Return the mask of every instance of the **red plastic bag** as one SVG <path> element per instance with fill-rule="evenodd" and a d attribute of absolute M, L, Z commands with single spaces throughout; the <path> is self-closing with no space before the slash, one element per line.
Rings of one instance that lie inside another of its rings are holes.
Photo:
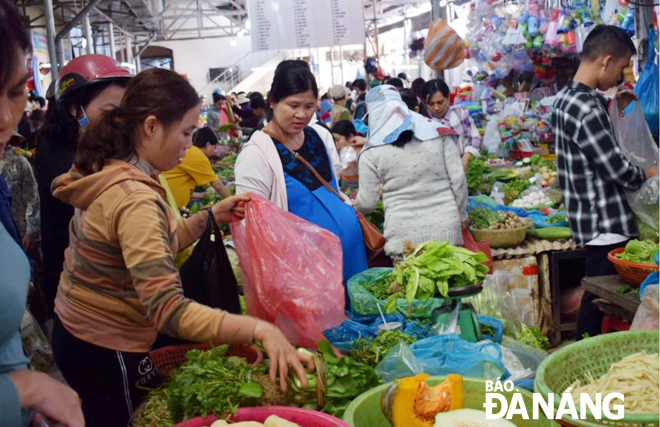
<path fill-rule="evenodd" d="M 277 325 L 292 344 L 308 348 L 315 348 L 318 340 L 325 339 L 322 331 L 339 326 L 344 319 L 345 297 L 343 282 L 343 258 L 340 240 L 336 235 L 281 209 L 262 197 L 250 193 L 251 201 L 247 203 L 245 221 L 234 220 L 231 224 L 232 235 L 243 274 L 244 292 L 248 314 Z"/>
<path fill-rule="evenodd" d="M 473 252 L 483 252 L 489 260 L 483 263 L 485 265 L 489 268 L 489 274 L 493 274 L 493 260 L 490 248 L 490 244 L 488 241 L 476 242 L 470 232 L 467 228 L 463 228 L 462 231 L 463 242 L 463 247 Z"/>

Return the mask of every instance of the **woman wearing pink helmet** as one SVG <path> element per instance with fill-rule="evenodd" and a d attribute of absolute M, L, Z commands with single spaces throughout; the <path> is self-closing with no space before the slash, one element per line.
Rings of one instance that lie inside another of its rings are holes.
<path fill-rule="evenodd" d="M 54 198 L 51 193 L 51 183 L 58 176 L 67 172 L 73 163 L 80 131 L 103 112 L 120 104 L 127 82 L 133 76 L 113 59 L 103 55 L 85 55 L 74 59 L 60 71 L 55 87 L 55 97 L 57 108 L 49 108 L 45 121 L 38 138 L 38 146 L 35 161 L 36 176 L 39 189 L 41 221 L 44 280 L 42 289 L 51 315 L 53 314 L 54 301 L 63 267 L 65 250 L 69 244 L 69 223 L 75 211 L 72 207 Z"/>

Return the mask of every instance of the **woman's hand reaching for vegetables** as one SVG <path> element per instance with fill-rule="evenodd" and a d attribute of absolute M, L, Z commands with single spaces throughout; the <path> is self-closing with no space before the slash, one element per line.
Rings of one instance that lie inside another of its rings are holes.
<path fill-rule="evenodd" d="M 303 363 L 307 364 L 307 370 L 311 373 L 314 369 L 314 363 L 312 357 L 298 352 L 288 341 L 281 331 L 275 326 L 261 320 L 256 326 L 254 334 L 255 340 L 260 341 L 270 360 L 270 368 L 269 370 L 270 378 L 274 383 L 279 373 L 281 391 L 286 392 L 287 386 L 287 378 L 289 371 L 289 365 L 294 370 L 300 379 L 304 389 L 309 385 Z"/>
<path fill-rule="evenodd" d="M 217 223 L 224 222 L 230 222 L 234 215 L 242 220 L 245 216 L 245 203 L 250 201 L 250 197 L 247 195 L 239 195 L 226 198 L 215 204 L 212 208 L 212 212 Z"/>

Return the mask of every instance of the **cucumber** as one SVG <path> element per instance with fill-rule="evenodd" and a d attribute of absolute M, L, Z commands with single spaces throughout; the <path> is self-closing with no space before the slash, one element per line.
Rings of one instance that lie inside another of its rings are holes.
<path fill-rule="evenodd" d="M 524 165 L 522 161 L 519 161 L 515 163 L 515 166 L 518 167 L 523 167 L 523 165 Z"/>
<path fill-rule="evenodd" d="M 529 157 L 525 157 L 522 161 L 523 164 L 526 165 L 530 165 L 532 162 L 530 158 Z"/>
<path fill-rule="evenodd" d="M 572 234 L 569 227 L 545 227 L 543 228 L 539 228 L 527 231 L 527 234 L 532 237 L 539 239 L 547 240 L 568 239 L 572 238 Z"/>

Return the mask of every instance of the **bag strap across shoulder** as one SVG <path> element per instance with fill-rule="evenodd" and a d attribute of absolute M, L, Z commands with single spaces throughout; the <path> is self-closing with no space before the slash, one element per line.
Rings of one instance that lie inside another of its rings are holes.
<path fill-rule="evenodd" d="M 323 186 L 342 200 L 342 202 L 344 201 L 340 194 L 316 171 L 314 167 L 301 156 L 296 152 L 289 148 L 281 137 L 272 132 L 268 130 L 264 129 L 263 132 L 276 139 L 282 142 L 282 146 L 283 145 L 294 155 L 295 159 L 301 162 L 305 167 L 309 169 L 312 174 L 316 177 Z"/>

